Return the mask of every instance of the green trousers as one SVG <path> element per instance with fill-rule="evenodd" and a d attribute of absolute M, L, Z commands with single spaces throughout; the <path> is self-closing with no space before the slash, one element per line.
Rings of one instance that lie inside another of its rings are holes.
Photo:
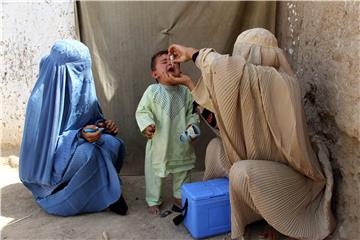
<path fill-rule="evenodd" d="M 149 206 L 153 206 L 162 204 L 162 196 L 163 188 L 165 177 L 160 177 L 155 174 L 153 169 L 151 163 L 147 163 L 150 161 L 145 161 L 145 174 L 146 196 L 146 201 Z M 173 197 L 181 199 L 181 188 L 182 184 L 191 182 L 191 177 L 190 170 L 181 172 L 177 173 L 172 173 L 172 179 L 173 183 L 172 185 L 173 193 Z"/>

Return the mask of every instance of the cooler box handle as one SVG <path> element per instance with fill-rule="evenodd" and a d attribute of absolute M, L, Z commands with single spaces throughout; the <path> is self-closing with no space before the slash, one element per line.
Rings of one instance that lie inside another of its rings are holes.
<path fill-rule="evenodd" d="M 173 221 L 175 225 L 180 225 L 178 224 L 182 223 L 185 218 L 187 213 L 188 203 L 188 199 L 186 199 L 184 206 L 181 210 L 181 212 L 185 211 L 184 212 L 184 214 L 182 213 L 180 214 L 173 219 Z"/>

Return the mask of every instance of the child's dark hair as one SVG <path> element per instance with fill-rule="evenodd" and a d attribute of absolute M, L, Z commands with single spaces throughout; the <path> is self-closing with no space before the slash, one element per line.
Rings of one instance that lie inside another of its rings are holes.
<path fill-rule="evenodd" d="M 162 50 L 158 52 L 153 55 L 151 59 L 151 70 L 154 71 L 155 71 L 156 59 L 161 56 L 166 54 L 167 56 L 168 52 L 167 50 Z"/>

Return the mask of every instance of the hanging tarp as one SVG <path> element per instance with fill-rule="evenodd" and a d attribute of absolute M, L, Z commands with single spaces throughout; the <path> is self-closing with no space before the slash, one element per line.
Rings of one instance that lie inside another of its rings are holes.
<path fill-rule="evenodd" d="M 125 142 L 127 154 L 122 174 L 135 175 L 142 175 L 144 167 L 145 139 L 140 133 L 135 120 L 136 108 L 144 91 L 148 85 L 155 83 L 150 74 L 150 60 L 152 55 L 159 50 L 165 49 L 172 43 L 176 43 L 197 48 L 210 47 L 214 48 L 221 53 L 231 53 L 234 42 L 239 33 L 246 29 L 254 27 L 263 27 L 275 32 L 276 2 L 154 2 L 76 2 L 77 14 L 77 27 L 80 40 L 90 48 L 93 62 L 93 70 L 98 98 L 107 117 L 116 121 L 120 129 L 119 135 Z M 203 126 L 202 137 L 195 145 L 198 158 L 197 169 L 203 169 L 205 148 L 211 136 L 210 132 Z M 183 71 L 194 78 L 198 77 L 199 73 L 193 65 L 187 63 L 182 66 Z"/>

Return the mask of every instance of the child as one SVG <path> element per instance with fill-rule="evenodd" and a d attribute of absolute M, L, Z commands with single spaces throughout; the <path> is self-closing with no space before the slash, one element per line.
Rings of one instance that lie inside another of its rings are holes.
<path fill-rule="evenodd" d="M 161 196 L 163 184 L 166 176 L 170 173 L 173 177 L 173 190 L 174 204 L 173 209 L 181 208 L 181 193 L 180 189 L 183 183 L 190 182 L 190 170 L 194 168 L 196 157 L 192 146 L 190 142 L 183 143 L 178 139 L 182 133 L 188 126 L 193 125 L 197 126 L 199 123 L 199 118 L 197 114 L 193 112 L 193 99 L 189 91 L 186 87 L 179 85 L 169 85 L 166 78 L 173 77 L 188 77 L 180 72 L 180 64 L 171 62 L 167 51 L 161 51 L 152 56 L 151 63 L 152 77 L 159 83 L 150 85 L 145 91 L 136 111 L 136 119 L 140 130 L 148 140 L 146 147 L 145 164 L 146 200 L 151 214 L 158 215 L 160 212 L 160 206 L 162 202 Z"/>

